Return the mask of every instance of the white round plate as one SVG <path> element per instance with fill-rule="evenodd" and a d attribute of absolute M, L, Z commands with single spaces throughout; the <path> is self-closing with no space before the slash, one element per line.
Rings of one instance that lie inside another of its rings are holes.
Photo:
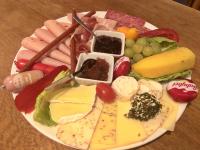
<path fill-rule="evenodd" d="M 48 127 L 41 124 L 33 120 L 33 112 L 29 114 L 22 113 L 25 118 L 33 127 L 46 136 L 51 139 L 59 143 L 64 144 L 56 137 L 57 127 Z M 159 128 L 157 131 L 145 140 L 140 142 L 135 143 L 121 147 L 114 148 L 111 150 L 117 150 L 128 149 L 138 147 L 148 143 L 158 138 L 166 132 L 167 132 L 167 130 L 162 128 Z M 183 103 L 185 104 L 179 104 L 179 107 L 177 115 L 177 122 L 179 118 L 180 118 L 184 111 L 187 105 L 187 103 Z M 102 17 L 103 19 L 104 15 L 105 17 L 106 11 L 97 11 L 95 15 L 95 16 Z M 145 27 L 146 27 L 152 30 L 158 28 L 153 25 L 147 22 L 145 23 Z M 17 69 L 16 68 L 15 64 L 13 62 L 11 70 L 11 74 L 15 74 Z M 65 22 L 69 22 L 69 21 L 66 16 L 58 19 L 57 19 L 58 21 Z M 24 48 L 22 47 L 18 50 L 22 50 Z M 16 95 L 17 94 L 13 94 L 14 99 Z M 82 12 L 85 13 L 87 12 Z"/>

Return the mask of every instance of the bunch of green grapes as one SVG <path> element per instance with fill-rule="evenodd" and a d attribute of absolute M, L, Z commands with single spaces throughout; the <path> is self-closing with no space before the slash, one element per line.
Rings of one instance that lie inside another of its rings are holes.
<path fill-rule="evenodd" d="M 137 62 L 141 60 L 145 57 L 147 57 L 155 54 L 160 53 L 161 49 L 161 45 L 157 42 L 153 41 L 151 41 L 151 38 L 147 38 L 144 37 L 140 38 L 139 38 L 135 41 L 131 39 L 126 39 L 125 44 L 126 47 L 125 48 L 124 55 L 130 58 L 133 62 Z"/>

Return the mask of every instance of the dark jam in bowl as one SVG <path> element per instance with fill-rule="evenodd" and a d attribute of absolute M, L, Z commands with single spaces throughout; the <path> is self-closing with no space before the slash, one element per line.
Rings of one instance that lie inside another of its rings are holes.
<path fill-rule="evenodd" d="M 95 80 L 107 81 L 108 80 L 109 64 L 104 60 L 106 59 L 102 59 L 98 58 L 96 61 L 96 62 L 92 67 L 85 69 L 82 71 L 81 72 L 78 76 L 82 78 L 92 79 Z"/>
<path fill-rule="evenodd" d="M 112 37 L 103 35 L 101 36 L 97 36 L 97 38 L 94 45 L 94 50 L 92 51 L 97 52 L 105 53 L 114 54 L 121 54 L 122 42 L 120 38 Z"/>

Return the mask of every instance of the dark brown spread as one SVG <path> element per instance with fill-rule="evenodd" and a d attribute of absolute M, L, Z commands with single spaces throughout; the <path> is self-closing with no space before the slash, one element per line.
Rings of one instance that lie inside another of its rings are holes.
<path fill-rule="evenodd" d="M 92 67 L 85 69 L 82 71 L 81 72 L 78 76 L 82 78 L 86 78 L 91 79 L 104 81 L 108 80 L 108 74 L 109 68 L 109 64 L 103 59 L 98 58 L 96 61 L 96 62 Z"/>
<path fill-rule="evenodd" d="M 113 37 L 102 35 L 103 36 L 98 36 L 95 42 L 94 47 L 94 52 L 99 52 L 113 54 L 119 54 L 121 53 L 122 43 L 121 39 L 119 38 Z"/>

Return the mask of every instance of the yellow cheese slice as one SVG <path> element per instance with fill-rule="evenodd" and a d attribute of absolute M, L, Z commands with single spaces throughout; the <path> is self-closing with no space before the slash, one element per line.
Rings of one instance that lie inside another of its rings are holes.
<path fill-rule="evenodd" d="M 105 103 L 96 128 L 90 145 L 90 149 L 92 150 L 97 149 L 101 149 L 105 147 L 105 145 L 114 145 L 116 142 L 116 126 L 117 108 L 117 104 L 115 101 L 114 103 L 108 104 Z"/>
<path fill-rule="evenodd" d="M 86 115 L 91 111 L 94 104 L 95 99 L 96 95 L 96 85 L 88 86 L 80 85 L 82 86 L 77 87 L 62 89 L 50 99 L 50 113 L 52 117 L 53 120 L 58 123 L 62 124 L 80 119 L 84 117 Z"/>
<path fill-rule="evenodd" d="M 124 115 L 125 114 L 127 114 L 130 109 L 131 105 L 130 101 L 118 101 L 117 112 L 117 145 L 120 146 L 127 145 L 140 141 L 144 140 L 147 136 L 144 129 L 141 124 L 141 122 L 133 119 L 126 118 Z"/>
<path fill-rule="evenodd" d="M 50 102 L 54 102 L 67 103 L 74 103 L 89 104 L 93 103 L 95 99 L 96 93 L 96 85 L 87 86 L 81 85 L 77 87 L 68 88 L 64 89 L 57 94 L 51 98 Z"/>
<path fill-rule="evenodd" d="M 84 150 L 88 149 L 89 145 L 91 140 L 101 113 L 103 106 L 103 104 L 101 100 L 97 99 L 95 106 L 92 111 L 88 115 L 81 119 L 74 122 L 67 123 L 62 125 L 59 125 L 57 132 L 57 138 L 67 145 L 78 149 L 82 149 Z"/>
<path fill-rule="evenodd" d="M 92 106 L 87 104 L 82 104 L 66 103 L 50 103 L 49 107 L 50 109 L 50 113 L 53 120 L 54 121 L 58 123 L 63 123 L 76 120 L 77 119 L 79 119 L 85 116 L 92 108 Z"/>

